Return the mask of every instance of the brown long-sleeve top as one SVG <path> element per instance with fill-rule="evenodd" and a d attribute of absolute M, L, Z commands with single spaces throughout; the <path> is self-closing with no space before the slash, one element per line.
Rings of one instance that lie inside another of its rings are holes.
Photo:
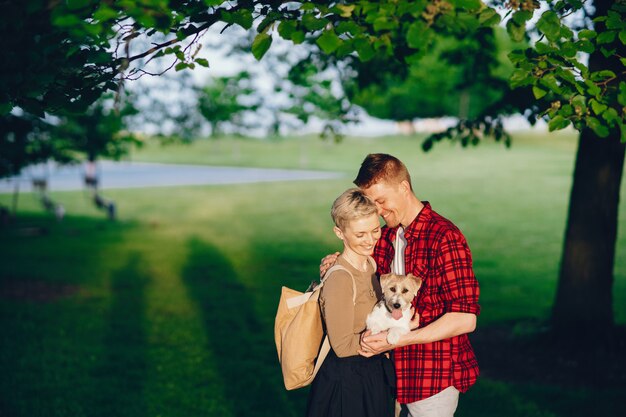
<path fill-rule="evenodd" d="M 360 335 L 366 328 L 365 321 L 367 316 L 372 310 L 374 306 L 382 296 L 380 285 L 373 266 L 368 263 L 368 271 L 362 272 L 353 267 L 343 256 L 338 256 L 337 263 L 349 270 L 353 277 L 356 285 L 356 303 L 353 305 L 353 281 L 349 273 L 343 270 L 334 271 L 326 280 L 320 294 L 320 303 L 331 347 L 338 357 L 356 356 L 360 345 Z"/>

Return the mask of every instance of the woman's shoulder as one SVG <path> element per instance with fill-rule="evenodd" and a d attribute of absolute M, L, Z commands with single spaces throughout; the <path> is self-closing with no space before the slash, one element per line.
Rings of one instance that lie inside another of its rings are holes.
<path fill-rule="evenodd" d="M 333 287 L 341 287 L 349 285 L 351 288 L 354 274 L 353 268 L 346 260 L 339 256 L 334 266 L 332 271 L 325 277 L 324 282 L 324 289 L 326 286 Z"/>

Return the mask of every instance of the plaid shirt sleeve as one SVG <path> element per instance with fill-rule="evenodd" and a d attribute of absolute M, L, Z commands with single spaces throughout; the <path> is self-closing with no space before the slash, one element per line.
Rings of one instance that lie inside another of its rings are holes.
<path fill-rule="evenodd" d="M 478 302 L 479 296 L 479 289 L 478 282 L 473 272 L 471 252 L 464 237 L 458 232 L 450 231 L 442 238 L 436 265 L 443 277 L 442 284 L 442 297 L 444 305 L 444 312 L 452 312 L 469 313 L 477 315 L 481 312 Z"/>
<path fill-rule="evenodd" d="M 394 230 L 383 226 L 381 236 L 374 249 L 373 257 L 377 265 L 377 275 L 382 275 L 390 272 L 391 261 L 393 258 L 394 252 L 392 235 Z"/>

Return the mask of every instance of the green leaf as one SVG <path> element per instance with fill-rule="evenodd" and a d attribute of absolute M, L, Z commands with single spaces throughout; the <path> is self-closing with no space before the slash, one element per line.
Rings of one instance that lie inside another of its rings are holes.
<path fill-rule="evenodd" d="M 609 125 L 620 122 L 618 111 L 611 107 L 604 111 L 602 115 L 603 119 L 606 120 Z"/>
<path fill-rule="evenodd" d="M 575 45 L 579 51 L 591 54 L 595 51 L 595 46 L 588 40 L 585 39 L 575 42 Z"/>
<path fill-rule="evenodd" d="M 479 0 L 455 0 L 456 6 L 463 9 L 471 11 L 475 11 L 480 9 L 483 3 Z"/>
<path fill-rule="evenodd" d="M 538 42 L 536 43 L 535 44 L 535 48 L 537 52 L 538 53 L 544 55 L 555 51 L 555 48 L 543 42 Z"/>
<path fill-rule="evenodd" d="M 560 38 L 561 30 L 561 22 L 558 16 L 555 12 L 551 11 L 547 11 L 542 14 L 536 25 L 539 30 L 540 31 L 545 34 L 548 39 L 552 41 L 556 41 Z"/>
<path fill-rule="evenodd" d="M 582 29 L 584 30 L 579 31 L 578 35 L 579 39 L 592 39 L 596 37 L 597 35 L 597 33 L 595 31 L 587 29 Z"/>
<path fill-rule="evenodd" d="M 526 31 L 525 24 L 521 24 L 516 23 L 512 18 L 507 22 L 506 27 L 507 31 L 511 39 L 516 42 L 521 42 L 524 40 L 524 36 Z"/>
<path fill-rule="evenodd" d="M 521 50 L 517 49 L 510 52 L 507 56 L 512 63 L 515 64 L 526 61 L 526 56 L 523 50 Z"/>
<path fill-rule="evenodd" d="M 69 15 L 58 15 L 53 18 L 53 24 L 58 27 L 69 27 L 82 25 L 83 21 L 75 15 L 71 14 Z"/>
<path fill-rule="evenodd" d="M 536 99 L 540 99 L 546 95 L 547 93 L 547 91 L 537 86 L 533 86 L 532 88 L 533 94 L 534 95 Z"/>
<path fill-rule="evenodd" d="M 534 78 L 530 72 L 526 70 L 521 69 L 517 69 L 513 71 L 513 72 L 509 81 L 511 88 L 515 88 L 531 84 L 533 83 Z"/>
<path fill-rule="evenodd" d="M 533 14 L 532 12 L 524 10 L 519 10 L 513 14 L 512 19 L 515 23 L 521 26 L 525 26 L 526 22 L 530 20 L 532 18 Z"/>
<path fill-rule="evenodd" d="M 600 48 L 600 49 L 603 55 L 607 58 L 611 57 L 616 54 L 616 50 L 615 48 L 611 49 L 607 49 L 603 47 Z"/>
<path fill-rule="evenodd" d="M 253 23 L 253 19 L 252 12 L 248 9 L 242 9 L 232 13 L 233 23 L 237 24 L 246 30 L 251 28 Z"/>
<path fill-rule="evenodd" d="M 619 34 L 619 38 L 622 44 L 626 45 L 626 29 L 622 29 Z"/>
<path fill-rule="evenodd" d="M 265 33 L 258 33 L 253 42 L 251 47 L 253 55 L 257 60 L 261 59 L 270 47 L 272 43 L 272 38 L 269 34 Z"/>
<path fill-rule="evenodd" d="M 177 71 L 177 72 L 185 69 L 188 68 L 188 64 L 184 62 L 179 62 L 175 67 L 175 71 Z"/>
<path fill-rule="evenodd" d="M 90 5 L 91 1 L 89 0 L 66 0 L 65 2 L 67 5 L 68 9 L 72 10 L 76 10 L 84 8 Z"/>
<path fill-rule="evenodd" d="M 548 124 L 549 130 L 550 131 L 560 130 L 565 128 L 570 124 L 570 120 L 566 119 L 559 115 L 557 115 L 551 119 Z"/>
<path fill-rule="evenodd" d="M 301 31 L 302 30 L 298 30 L 294 32 L 293 31 L 291 38 L 291 39 L 294 44 L 300 44 L 304 42 L 305 38 L 305 32 Z"/>
<path fill-rule="evenodd" d="M 616 32 L 614 31 L 607 31 L 600 33 L 596 40 L 597 44 L 604 44 L 609 43 L 614 41 L 616 36 Z"/>
<path fill-rule="evenodd" d="M 271 12 L 260 22 L 257 28 L 257 32 L 264 32 L 267 30 L 268 26 L 272 25 L 280 16 L 280 15 L 274 12 Z"/>
<path fill-rule="evenodd" d="M 571 29 L 564 25 L 562 25 L 561 28 L 560 33 L 560 37 L 562 38 L 569 39 L 573 39 L 573 35 L 574 35 Z"/>
<path fill-rule="evenodd" d="M 341 44 L 340 45 L 334 53 L 335 57 L 341 58 L 345 57 L 355 51 L 354 43 L 354 39 L 348 39 L 346 40 L 342 40 Z"/>
<path fill-rule="evenodd" d="M 292 34 L 296 31 L 297 27 L 297 23 L 294 21 L 289 20 L 285 20 L 280 22 L 277 29 L 279 34 L 283 39 L 287 40 L 291 40 L 292 38 Z"/>
<path fill-rule="evenodd" d="M 592 109 L 596 115 L 600 115 L 609 107 L 604 104 L 601 103 L 594 99 L 590 99 L 589 102 Z"/>
<path fill-rule="evenodd" d="M 607 15 L 606 26 L 607 29 L 612 30 L 616 29 L 620 29 L 623 27 L 623 23 L 622 18 L 619 13 L 618 13 L 614 11 L 610 10 Z"/>
<path fill-rule="evenodd" d="M 102 4 L 94 13 L 93 17 L 97 20 L 102 22 L 114 19 L 118 16 L 118 12 L 115 10 L 109 7 L 104 4 Z"/>
<path fill-rule="evenodd" d="M 368 38 L 366 37 L 362 37 L 354 40 L 354 46 L 361 61 L 366 62 L 373 58 L 375 54 L 375 51 L 372 46 Z"/>
<path fill-rule="evenodd" d="M 207 68 L 209 67 L 209 63 L 207 59 L 203 58 L 196 58 L 195 61 L 197 64 Z"/>
<path fill-rule="evenodd" d="M 347 18 L 351 17 L 354 10 L 356 6 L 354 5 L 344 5 L 341 4 L 336 6 L 341 10 L 341 17 Z"/>
<path fill-rule="evenodd" d="M 608 79 L 617 77 L 616 76 L 616 75 L 613 71 L 607 70 L 604 70 L 600 71 L 594 72 L 590 74 L 590 79 L 595 82 L 602 81 Z"/>
<path fill-rule="evenodd" d="M 426 36 L 428 29 L 424 23 L 420 21 L 414 21 L 410 26 L 406 36 L 407 42 L 410 47 L 415 49 L 419 49 L 425 46 L 427 38 Z"/>
<path fill-rule="evenodd" d="M 590 80 L 585 80 L 585 84 L 586 84 L 588 88 L 587 91 L 590 96 L 595 96 L 601 93 L 601 89 L 592 81 Z"/>
<path fill-rule="evenodd" d="M 327 30 L 322 33 L 320 37 L 316 41 L 317 45 L 327 54 L 331 54 L 340 46 L 342 42 L 340 38 L 335 34 L 334 30 L 330 29 L 332 30 Z"/>
<path fill-rule="evenodd" d="M 572 105 L 576 108 L 577 107 L 580 109 L 581 113 L 585 113 L 587 110 L 586 102 L 586 98 L 584 96 L 580 95 L 575 95 L 571 100 Z"/>
<path fill-rule="evenodd" d="M 335 29 L 337 33 L 349 33 L 354 36 L 355 36 L 363 32 L 362 28 L 356 23 L 351 21 L 342 21 L 337 25 Z"/>
<path fill-rule="evenodd" d="M 479 23 L 484 26 L 493 26 L 501 22 L 501 18 L 499 15 L 494 9 L 487 7 L 479 14 Z"/>
<path fill-rule="evenodd" d="M 609 128 L 605 125 L 598 119 L 593 117 L 587 117 L 586 120 L 587 126 L 593 130 L 596 135 L 602 138 L 606 138 L 609 134 Z"/>
<path fill-rule="evenodd" d="M 541 84 L 557 94 L 561 94 L 561 89 L 554 75 L 549 74 L 541 78 L 540 81 Z"/>
<path fill-rule="evenodd" d="M 622 81 L 620 81 L 619 86 L 619 93 L 617 98 L 619 103 L 623 106 L 626 106 L 626 82 Z"/>
<path fill-rule="evenodd" d="M 564 42 L 561 46 L 561 50 L 564 56 L 569 58 L 574 57 L 575 57 L 577 53 L 577 49 L 574 44 L 574 43 L 567 41 L 568 42 Z"/>
<path fill-rule="evenodd" d="M 325 18 L 319 19 L 314 16 L 314 15 L 309 13 L 302 16 L 302 22 L 305 28 L 310 31 L 315 31 L 323 29 L 329 21 Z"/>
<path fill-rule="evenodd" d="M 558 68 L 557 67 L 556 72 L 557 77 L 570 83 L 571 84 L 576 84 L 576 76 L 568 69 Z"/>

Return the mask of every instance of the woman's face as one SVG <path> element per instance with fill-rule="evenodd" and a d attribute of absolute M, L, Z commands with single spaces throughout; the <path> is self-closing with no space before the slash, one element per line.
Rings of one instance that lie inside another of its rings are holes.
<path fill-rule="evenodd" d="M 381 235 L 381 230 L 379 218 L 377 214 L 373 214 L 368 216 L 363 217 L 349 221 L 343 230 L 335 227 L 335 231 L 338 237 L 344 241 L 345 248 L 359 255 L 367 256 L 372 255 L 375 245 Z"/>

